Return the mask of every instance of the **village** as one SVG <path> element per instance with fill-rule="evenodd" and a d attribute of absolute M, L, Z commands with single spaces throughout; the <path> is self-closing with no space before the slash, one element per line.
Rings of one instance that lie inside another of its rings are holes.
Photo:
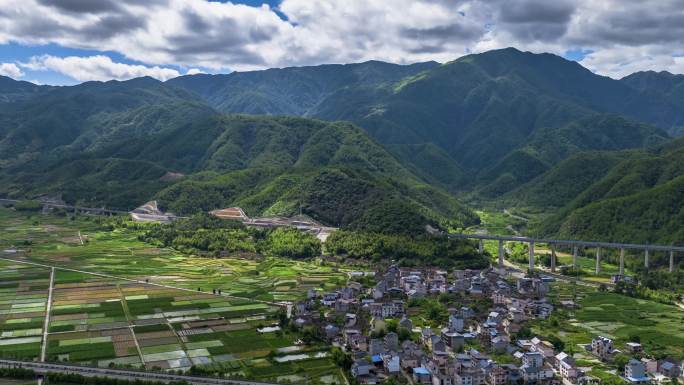
<path fill-rule="evenodd" d="M 383 382 L 442 385 L 571 384 L 600 384 L 601 380 L 589 374 L 591 367 L 579 367 L 572 353 L 556 349 L 552 343 L 530 334 L 525 324 L 531 320 L 549 318 L 555 307 L 547 297 L 553 277 L 510 276 L 502 269 L 458 270 L 450 274 L 435 268 L 401 268 L 391 265 L 379 272 L 352 272 L 346 287 L 333 292 L 308 291 L 308 299 L 295 304 L 292 317 L 295 328 L 311 330 L 349 355 L 351 364 L 349 374 L 354 382 L 361 384 L 378 384 Z M 628 342 L 622 351 L 617 349 L 611 339 L 598 335 L 581 348 L 598 362 L 609 363 L 619 354 L 632 357 L 622 370 L 613 370 L 623 380 L 633 384 L 676 382 L 681 375 L 683 363 L 649 358 L 639 343 Z M 424 300 L 455 297 L 462 306 L 449 306 L 445 320 L 438 325 L 431 325 L 411 316 Z M 567 309 L 579 306 L 574 301 L 562 301 L 558 305 Z"/>

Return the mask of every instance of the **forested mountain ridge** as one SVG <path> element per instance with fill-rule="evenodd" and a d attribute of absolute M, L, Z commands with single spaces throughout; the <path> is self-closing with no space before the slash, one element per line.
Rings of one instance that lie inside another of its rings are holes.
<path fill-rule="evenodd" d="M 180 214 L 190 214 L 236 204 L 243 205 L 250 215 L 293 215 L 301 211 L 325 223 L 352 228 L 375 228 L 381 232 L 423 232 L 425 225 L 463 226 L 477 222 L 477 216 L 446 192 L 425 183 L 399 164 L 393 156 L 367 136 L 364 131 L 346 122 L 327 122 L 295 117 L 224 116 L 188 92 L 147 77 L 124 82 L 89 82 L 78 86 L 53 88 L 29 100 L 16 100 L 0 109 L 0 157 L 4 165 L 0 173 L 0 195 L 22 197 L 60 193 L 68 202 L 130 209 L 149 199 L 158 198 L 164 207 Z"/>
<path fill-rule="evenodd" d="M 61 157 L 64 152 L 90 150 L 118 141 L 137 137 L 153 132 L 168 130 L 216 112 L 200 100 L 184 90 L 166 86 L 153 78 L 138 78 L 129 81 L 89 82 L 70 87 L 54 87 L 30 98 L 0 105 L 0 160 L 21 162 L 28 158 L 54 151 Z"/>
<path fill-rule="evenodd" d="M 557 164 L 577 153 L 591 150 L 608 152 L 622 149 L 643 148 L 666 142 L 669 138 L 666 132 L 658 128 L 616 115 L 599 114 L 580 119 L 557 129 L 541 129 L 530 138 L 527 144 L 512 152 L 492 167 L 482 172 L 477 183 L 477 191 L 480 197 L 498 197 L 507 192 L 513 190 L 552 169 Z"/>
<path fill-rule="evenodd" d="M 69 202 L 127 208 L 157 197 L 165 208 L 184 215 L 230 205 L 241 205 L 252 215 L 306 213 L 328 224 L 393 232 L 419 232 L 426 224 L 458 227 L 476 222 L 478 217 L 451 194 L 466 193 L 471 202 L 496 201 L 560 211 L 538 228 L 542 233 L 580 234 L 589 210 L 617 198 L 647 200 L 649 194 L 672 203 L 675 165 L 657 175 L 653 171 L 672 163 L 679 142 L 670 140 L 683 127 L 682 76 L 665 73 L 637 73 L 619 80 L 596 75 L 579 64 L 554 55 L 504 49 L 466 56 L 444 64 L 432 62 L 404 65 L 376 62 L 276 69 L 219 75 L 189 75 L 163 82 L 149 78 L 104 82 L 89 82 L 69 87 L 48 87 L 0 77 L 0 196 L 30 196 L 61 193 Z M 630 177 L 638 181 L 636 189 L 611 190 L 606 187 L 612 183 L 625 187 Z M 222 115 L 227 112 L 269 116 Z"/>
<path fill-rule="evenodd" d="M 495 198 L 534 178 L 577 150 L 595 149 L 583 145 L 595 143 L 580 138 L 585 132 L 606 129 L 605 116 L 621 116 L 622 122 L 612 121 L 613 126 L 599 145 L 611 149 L 638 148 L 677 133 L 684 117 L 684 110 L 664 96 L 655 99 L 628 79 L 617 80 L 597 75 L 576 63 L 551 54 L 534 54 L 510 48 L 469 55 L 445 64 L 425 63 L 417 66 L 414 73 L 408 74 L 410 66 L 401 73 L 395 67 L 380 81 L 351 81 L 341 88 L 332 75 L 326 81 L 332 91 L 308 104 L 306 109 L 268 108 L 269 104 L 282 100 L 281 95 L 287 95 L 286 100 L 306 99 L 309 94 L 301 91 L 316 88 L 328 73 L 323 66 L 251 72 L 242 75 L 250 78 L 250 87 L 246 88 L 238 80 L 223 81 L 218 92 L 205 87 L 198 94 L 221 110 L 221 98 L 232 101 L 250 97 L 255 89 L 278 87 L 278 93 L 259 92 L 260 111 L 240 110 L 239 103 L 230 103 L 229 111 L 270 114 L 298 114 L 330 120 L 349 120 L 368 131 L 370 135 L 384 145 L 408 168 L 425 180 L 455 191 L 465 191 L 477 188 L 488 199 Z M 548 149 L 538 148 L 543 139 L 557 135 L 571 142 L 556 156 L 548 156 Z M 168 82 L 193 91 L 211 77 L 184 76 Z M 279 82 L 274 85 L 269 71 L 298 73 L 297 82 Z M 510 161 L 523 161 L 529 175 L 516 176 L 508 172 Z M 622 141 L 619 136 L 634 128 L 645 137 Z M 652 124 L 651 133 L 645 133 L 640 124 Z M 461 169 L 468 177 L 459 176 Z M 319 76 L 312 82 L 313 73 Z M 371 62 L 377 68 L 381 63 Z M 444 168 L 447 172 L 434 172 Z"/>
<path fill-rule="evenodd" d="M 612 152 L 580 153 L 557 166 L 553 170 L 513 193 L 521 205 L 539 206 L 547 204 L 560 207 L 537 227 L 536 232 L 542 235 L 556 235 L 569 238 L 596 239 L 617 242 L 679 244 L 684 236 L 684 139 L 679 139 L 644 150 L 635 150 Z M 583 176 L 581 170 L 588 174 Z"/>
<path fill-rule="evenodd" d="M 49 86 L 41 86 L 25 81 L 17 81 L 9 77 L 0 75 L 0 103 L 13 102 L 13 101 L 30 99 L 30 98 L 48 90 L 54 87 Z"/>
<path fill-rule="evenodd" d="M 217 75 L 199 74 L 178 77 L 167 81 L 168 84 L 188 90 L 200 96 L 214 108 L 223 113 L 244 113 L 248 114 L 313 116 L 316 107 L 332 94 L 341 89 L 352 88 L 372 88 L 381 86 L 438 66 L 437 62 L 428 62 L 409 65 L 400 65 L 376 61 L 343 65 L 337 64 L 303 67 L 293 67 L 260 71 L 238 72 Z"/>
<path fill-rule="evenodd" d="M 623 78 L 620 81 L 640 91 L 645 98 L 648 98 L 663 106 L 662 110 L 666 111 L 672 109 L 676 109 L 680 111 L 684 109 L 684 75 L 678 74 L 677 75 L 664 71 L 658 72 L 648 71 L 634 73 Z M 684 135 L 684 120 L 680 117 L 672 122 L 670 133 L 677 136 Z"/>

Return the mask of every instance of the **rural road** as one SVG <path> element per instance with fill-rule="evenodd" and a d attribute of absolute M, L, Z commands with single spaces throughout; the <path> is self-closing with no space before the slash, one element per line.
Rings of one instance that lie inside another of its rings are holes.
<path fill-rule="evenodd" d="M 521 220 L 528 223 L 529 219 L 518 215 L 513 214 L 507 209 L 503 209 L 503 213 L 513 218 Z"/>
<path fill-rule="evenodd" d="M 48 373 L 78 374 L 87 377 L 103 377 L 128 380 L 133 381 L 137 380 L 163 382 L 165 383 L 183 381 L 196 385 L 208 385 L 212 384 L 223 385 L 275 385 L 277 384 L 259 382 L 199 377 L 151 372 L 127 370 L 121 370 L 90 367 L 84 367 L 72 365 L 40 363 L 36 362 L 9 360 L 2 359 L 0 362 L 0 367 L 11 368 L 18 367 L 32 370 L 41 375 Z"/>
<path fill-rule="evenodd" d="M 45 362 L 47 343 L 48 332 L 49 326 L 52 301 L 53 294 L 55 271 L 55 267 L 51 268 L 49 287 L 47 303 L 46 308 L 46 313 L 44 322 L 43 333 L 43 338 L 41 346 L 40 362 Z"/>

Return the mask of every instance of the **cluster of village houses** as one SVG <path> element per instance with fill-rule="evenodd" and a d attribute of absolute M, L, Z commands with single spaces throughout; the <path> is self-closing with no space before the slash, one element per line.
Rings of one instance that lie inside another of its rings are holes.
<path fill-rule="evenodd" d="M 438 385 L 576 384 L 594 384 L 599 380 L 585 374 L 588 368 L 579 368 L 571 354 L 555 350 L 551 343 L 538 338 L 522 339 L 514 338 L 528 319 L 549 317 L 555 308 L 546 298 L 552 278 L 518 278 L 516 284 L 511 284 L 496 270 L 459 270 L 450 274 L 434 269 L 405 269 L 392 265 L 386 270 L 376 273 L 353 273 L 352 278 L 365 274 L 375 276 L 375 287 L 367 288 L 352 279 L 343 289 L 328 293 L 310 290 L 307 300 L 297 303 L 295 307 L 294 324 L 299 327 L 313 325 L 320 328 L 320 333 L 332 343 L 344 349 L 352 355 L 351 375 L 360 384 L 377 384 L 393 376 L 401 382 Z M 450 308 L 447 323 L 440 328 L 416 327 L 407 313 L 407 301 L 438 295 L 442 293 L 462 293 L 463 297 L 476 300 L 490 298 L 492 307 L 479 314 L 471 307 Z M 628 382 L 641 383 L 650 381 L 658 375 L 673 378 L 681 375 L 679 365 L 644 358 L 631 360 L 626 367 L 624 377 Z M 618 352 L 607 338 L 597 336 L 585 349 L 601 360 L 609 360 Z M 395 332 L 377 333 L 377 325 L 384 325 L 389 318 L 398 321 Z M 640 345 L 629 343 L 629 347 L 635 356 L 642 354 Z M 509 363 L 498 363 L 491 358 L 495 356 L 507 355 Z M 561 301 L 560 305 L 569 308 L 577 305 L 572 301 Z M 402 334 L 417 335 L 421 337 L 399 340 Z M 323 306 L 326 315 L 321 320 L 319 310 Z M 481 351 L 471 348 L 476 345 Z"/>

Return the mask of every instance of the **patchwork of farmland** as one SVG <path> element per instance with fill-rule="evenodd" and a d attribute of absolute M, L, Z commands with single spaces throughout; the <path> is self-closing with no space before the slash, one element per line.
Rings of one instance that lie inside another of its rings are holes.
<path fill-rule="evenodd" d="M 55 274 L 45 359 L 103 367 L 136 367 L 151 370 L 196 370 L 267 381 L 294 381 L 307 379 L 325 383 L 342 383 L 342 373 L 329 356 L 329 347 L 321 345 L 312 346 L 298 345 L 298 333 L 276 328 L 278 307 L 259 302 L 231 298 L 213 293 L 170 288 L 57 269 Z M 44 320 L 49 288 L 49 269 L 19 263 L 0 261 L 0 309 L 1 319 L 0 356 L 36 359 L 40 353 Z"/>
<path fill-rule="evenodd" d="M 581 285 L 573 285 L 561 282 L 557 282 L 551 285 L 552 290 L 549 298 L 561 300 L 575 300 L 582 306 L 578 309 L 573 310 L 557 309 L 552 317 L 546 320 L 536 320 L 530 323 L 534 333 L 544 336 L 551 330 L 564 342 L 566 347 L 573 347 L 581 352 L 584 345 L 591 342 L 593 336 L 600 335 L 613 339 L 617 349 L 627 348 L 624 344 L 633 340 L 637 335 L 645 350 L 655 355 L 671 357 L 681 357 L 684 353 L 684 314 L 678 307 L 640 298 L 633 298 L 609 292 L 598 291 L 594 288 Z"/>
<path fill-rule="evenodd" d="M 50 278 L 50 270 L 26 265 L 0 261 L 0 356 L 24 359 L 34 359 L 39 358 Z"/>
<path fill-rule="evenodd" d="M 73 221 L 65 217 L 34 214 L 28 221 L 25 215 L 5 208 L 0 208 L 0 257 L 3 249 L 14 249 L 18 251 L 10 257 L 41 263 L 137 279 L 191 289 L 201 288 L 205 291 L 218 290 L 230 295 L 269 301 L 289 301 L 304 297 L 309 288 L 327 290 L 342 285 L 346 280 L 346 273 L 338 267 L 328 266 L 320 261 L 299 261 L 275 258 L 246 259 L 242 258 L 207 258 L 182 254 L 170 249 L 160 249 L 138 240 L 139 231 L 124 229 L 111 230 L 98 222 L 99 218 L 77 217 Z"/>

